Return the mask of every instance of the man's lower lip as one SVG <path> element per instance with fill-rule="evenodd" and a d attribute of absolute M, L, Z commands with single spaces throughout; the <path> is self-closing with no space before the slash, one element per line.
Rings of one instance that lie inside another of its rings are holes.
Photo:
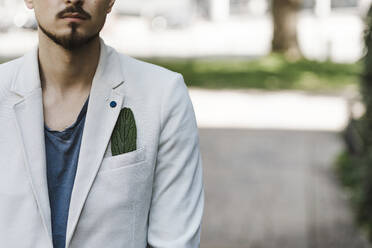
<path fill-rule="evenodd" d="M 77 22 L 81 21 L 84 21 L 85 19 L 73 17 L 64 17 L 66 18 L 62 18 L 68 21 L 79 21 Z"/>

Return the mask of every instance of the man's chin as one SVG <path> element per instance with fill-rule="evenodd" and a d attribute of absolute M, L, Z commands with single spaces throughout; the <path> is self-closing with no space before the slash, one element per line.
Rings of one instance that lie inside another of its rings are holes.
<path fill-rule="evenodd" d="M 79 34 L 76 30 L 76 28 L 72 27 L 71 33 L 67 35 L 57 35 L 43 28 L 40 24 L 38 25 L 41 31 L 51 40 L 58 45 L 59 45 L 67 50 L 73 51 L 78 49 L 88 44 L 94 40 L 95 38 L 99 36 L 99 32 L 90 36 Z"/>
<path fill-rule="evenodd" d="M 71 50 L 76 50 L 85 46 L 89 44 L 93 39 L 99 35 L 97 34 L 93 35 L 95 36 L 86 37 L 88 36 L 69 35 L 68 36 L 56 37 L 56 38 L 55 42 L 67 50 L 73 51 Z"/>

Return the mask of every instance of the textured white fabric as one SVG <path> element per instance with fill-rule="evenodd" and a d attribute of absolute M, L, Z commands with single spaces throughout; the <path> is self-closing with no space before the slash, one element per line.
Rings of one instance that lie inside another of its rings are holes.
<path fill-rule="evenodd" d="M 100 38 L 101 47 L 99 63 L 92 84 L 76 176 L 71 198 L 66 236 L 66 248 L 144 248 L 148 246 L 156 248 L 192 248 L 199 247 L 204 199 L 201 158 L 199 148 L 199 140 L 194 111 L 182 75 L 158 66 L 143 62 L 117 52 Z M 36 47 L 22 57 L 0 65 L 0 239 L 1 247 L 13 248 L 52 248 L 50 213 L 46 175 L 42 98 Z M 120 111 L 124 107 L 130 108 L 133 112 L 137 128 L 137 150 L 112 157 L 110 150 L 110 137 Z M 109 106 L 111 101 L 117 101 L 117 107 L 113 108 Z"/>

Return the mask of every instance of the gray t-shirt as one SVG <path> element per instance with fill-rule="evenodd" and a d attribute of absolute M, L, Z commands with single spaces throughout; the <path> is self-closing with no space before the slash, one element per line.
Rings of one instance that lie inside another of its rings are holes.
<path fill-rule="evenodd" d="M 70 199 L 75 177 L 77 166 L 81 142 L 85 120 L 89 98 L 89 95 L 75 122 L 69 127 L 62 131 L 50 130 L 45 123 L 44 126 L 47 169 L 47 176 L 49 196 L 51 211 L 51 215 L 53 243 L 54 248 L 64 248 L 65 244 L 67 223 Z"/>

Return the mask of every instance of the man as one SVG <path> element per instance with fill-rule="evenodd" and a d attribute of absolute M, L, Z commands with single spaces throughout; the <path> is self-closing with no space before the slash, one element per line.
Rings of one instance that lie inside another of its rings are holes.
<path fill-rule="evenodd" d="M 53 247 L 84 248 L 139 248 L 144 247 L 184 248 L 199 247 L 200 229 L 204 200 L 198 133 L 193 109 L 182 75 L 135 59 L 117 52 L 98 37 L 107 15 L 111 10 L 115 0 L 25 0 L 27 7 L 34 10 L 38 25 L 39 45 L 23 56 L 0 66 L 0 246 L 8 248 L 49 248 Z"/>

